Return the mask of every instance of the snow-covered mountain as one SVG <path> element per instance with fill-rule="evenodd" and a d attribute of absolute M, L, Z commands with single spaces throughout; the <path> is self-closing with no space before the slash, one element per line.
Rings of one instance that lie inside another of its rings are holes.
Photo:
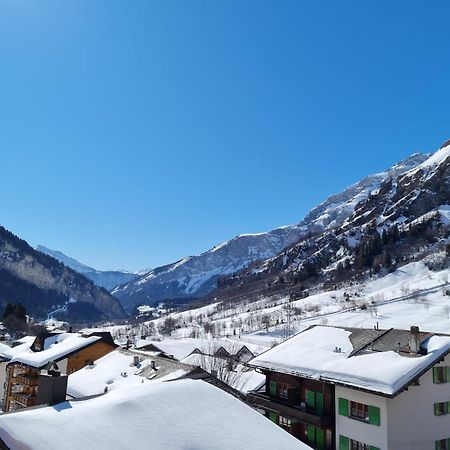
<path fill-rule="evenodd" d="M 100 271 L 81 263 L 75 259 L 70 257 L 59 251 L 50 249 L 39 244 L 36 248 L 37 251 L 41 252 L 53 257 L 61 262 L 68 267 L 85 276 L 94 282 L 98 286 L 110 290 L 121 284 L 126 283 L 137 278 L 139 274 L 130 272 L 113 270 L 109 271 Z"/>
<path fill-rule="evenodd" d="M 424 160 L 423 156 L 413 155 L 413 165 L 401 164 L 402 169 L 391 171 L 389 176 L 371 186 L 362 198 L 340 217 L 337 226 L 325 228 L 311 237 L 306 236 L 278 255 L 222 281 L 221 285 L 222 291 L 216 293 L 219 298 L 236 297 L 262 290 L 265 295 L 279 295 L 285 293 L 288 285 L 291 292 L 296 291 L 302 296 L 306 295 L 311 287 L 317 289 L 324 284 L 335 285 L 343 281 L 360 281 L 373 274 L 386 274 L 405 264 L 438 254 L 438 266 L 450 263 L 450 215 L 450 141 L 447 141 L 438 151 Z M 329 220 L 330 212 L 319 205 L 318 209 Z M 343 210 L 343 204 L 338 202 L 336 209 Z"/>
<path fill-rule="evenodd" d="M 264 233 L 240 235 L 216 246 L 208 251 L 197 256 L 190 256 L 171 264 L 151 270 L 137 279 L 119 286 L 111 292 L 121 300 L 123 306 L 130 311 L 140 303 L 152 304 L 171 299 L 202 296 L 215 290 L 219 278 L 238 272 L 260 261 L 272 258 L 304 237 L 340 226 L 353 212 L 357 204 L 366 199 L 373 193 L 380 189 L 382 183 L 392 179 L 424 162 L 429 155 L 415 154 L 387 170 L 367 177 L 338 194 L 333 195 L 312 210 L 299 224 L 282 227 Z"/>

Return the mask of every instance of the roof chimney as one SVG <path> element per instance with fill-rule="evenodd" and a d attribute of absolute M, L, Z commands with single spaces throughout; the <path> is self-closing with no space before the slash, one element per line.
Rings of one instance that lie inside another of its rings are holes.
<path fill-rule="evenodd" d="M 419 327 L 417 326 L 411 326 L 409 342 L 410 352 L 415 353 L 420 353 L 420 338 Z"/>

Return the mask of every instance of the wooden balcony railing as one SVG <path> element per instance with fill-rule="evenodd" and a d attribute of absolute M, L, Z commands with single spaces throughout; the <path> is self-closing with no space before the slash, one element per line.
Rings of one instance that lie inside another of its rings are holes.
<path fill-rule="evenodd" d="M 32 377 L 20 375 L 16 377 L 16 381 L 21 384 L 28 386 L 37 386 L 38 384 L 38 378 L 36 377 Z"/>
<path fill-rule="evenodd" d="M 36 404 L 36 397 L 28 394 L 17 393 L 13 393 L 12 396 L 13 400 L 22 405 L 26 407 L 33 406 Z"/>

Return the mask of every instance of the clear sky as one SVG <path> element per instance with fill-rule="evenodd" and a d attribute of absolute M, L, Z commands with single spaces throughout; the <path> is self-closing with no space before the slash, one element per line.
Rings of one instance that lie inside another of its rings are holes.
<path fill-rule="evenodd" d="M 240 233 L 259 232 L 300 220 L 311 207 L 367 174 L 381 170 L 417 151 L 435 151 L 450 134 L 450 4 L 446 1 L 358 1 L 126 0 L 0 0 L 0 152 L 1 224 L 34 245 L 44 244 L 100 269 L 121 268 L 133 270 L 160 265 L 205 250 Z"/>

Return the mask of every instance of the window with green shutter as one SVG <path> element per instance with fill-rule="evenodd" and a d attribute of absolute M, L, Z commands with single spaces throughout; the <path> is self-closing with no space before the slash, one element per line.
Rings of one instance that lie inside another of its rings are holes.
<path fill-rule="evenodd" d="M 441 366 L 432 368 L 433 382 L 435 384 L 447 383 L 450 382 L 450 366 Z"/>
<path fill-rule="evenodd" d="M 277 396 L 277 382 L 275 381 L 270 381 L 269 386 L 269 391 L 271 396 Z"/>
<path fill-rule="evenodd" d="M 349 450 L 349 438 L 345 436 L 341 435 L 339 437 L 339 450 Z"/>
<path fill-rule="evenodd" d="M 437 416 L 448 414 L 450 411 L 450 402 L 442 402 L 438 403 L 435 403 L 434 406 L 434 414 Z"/>
<path fill-rule="evenodd" d="M 273 411 L 270 411 L 269 414 L 269 418 L 272 422 L 277 423 L 277 413 Z"/>
<path fill-rule="evenodd" d="M 380 426 L 380 408 L 369 405 L 368 408 L 369 418 L 369 422 L 370 424 Z"/>
<path fill-rule="evenodd" d="M 348 417 L 349 415 L 349 402 L 348 400 L 343 398 L 339 398 L 338 402 L 338 406 L 339 414 L 340 415 Z"/>
<path fill-rule="evenodd" d="M 450 448 L 450 438 L 446 438 L 448 439 L 444 439 L 436 441 L 435 442 L 435 449 L 438 450 L 449 450 Z"/>
<path fill-rule="evenodd" d="M 315 426 L 313 425 L 307 425 L 307 438 L 309 443 L 315 443 Z"/>

